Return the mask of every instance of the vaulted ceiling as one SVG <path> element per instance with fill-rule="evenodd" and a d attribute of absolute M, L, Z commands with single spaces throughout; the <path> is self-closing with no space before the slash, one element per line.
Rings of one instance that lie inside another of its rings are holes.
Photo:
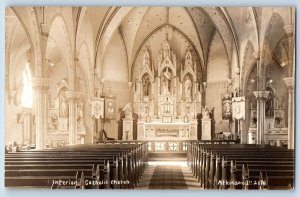
<path fill-rule="evenodd" d="M 224 53 L 229 64 L 229 76 L 237 67 L 242 69 L 245 63 L 251 62 L 246 58 L 253 58 L 253 55 L 246 54 L 247 51 L 252 53 L 256 51 L 261 53 L 266 44 L 271 54 L 277 54 L 277 61 L 283 65 L 287 58 L 285 37 L 284 26 L 293 23 L 292 8 L 263 8 L 241 7 L 18 7 L 13 9 L 8 8 L 6 12 L 6 48 L 10 51 L 19 46 L 20 38 L 26 41 L 33 54 L 33 61 L 36 66 L 41 64 L 40 45 L 43 38 L 36 32 L 41 32 L 39 23 L 47 23 L 50 27 L 46 57 L 51 64 L 60 62 L 67 65 L 75 56 L 80 57 L 80 65 L 85 76 L 91 80 L 95 72 L 100 79 L 103 71 L 104 58 L 114 37 L 120 37 L 124 45 L 128 75 L 130 80 L 131 70 L 137 55 L 147 40 L 164 26 L 171 26 L 192 44 L 204 69 L 207 65 L 212 43 L 215 37 L 222 43 L 218 44 L 224 47 Z M 20 36 L 15 36 L 11 33 L 18 22 Z M 248 50 L 250 42 L 251 50 Z M 39 70 L 35 67 L 34 71 Z"/>

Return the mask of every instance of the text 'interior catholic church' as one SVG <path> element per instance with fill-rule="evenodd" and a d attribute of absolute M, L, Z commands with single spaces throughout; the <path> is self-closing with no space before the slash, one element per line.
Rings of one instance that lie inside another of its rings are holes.
<path fill-rule="evenodd" d="M 53 169 L 52 176 L 62 177 L 70 175 L 59 175 L 59 168 L 73 176 L 76 184 L 68 183 L 70 187 L 90 188 L 85 184 L 80 184 L 83 180 L 104 181 L 98 188 L 126 188 L 155 189 L 159 188 L 194 189 L 288 189 L 294 187 L 294 132 L 295 100 L 294 92 L 295 78 L 295 8 L 289 7 L 46 7 L 6 7 L 5 47 L 6 51 L 5 60 L 5 145 L 6 149 L 5 164 L 5 182 L 7 187 L 20 187 L 24 186 L 54 188 L 62 188 L 60 184 L 55 184 L 55 177 L 41 179 L 50 175 L 45 172 Z M 166 183 L 160 172 L 171 170 L 160 162 L 178 158 L 181 163 L 177 169 L 175 164 L 170 168 L 181 171 L 179 176 L 169 173 L 185 183 Z M 40 176 L 25 166 L 18 157 L 38 166 L 41 158 L 48 160 L 44 171 L 38 167 Z M 92 169 L 81 172 L 83 159 L 87 166 L 90 160 Z M 224 181 L 242 181 L 250 184 L 224 184 Z M 77 167 L 65 158 L 73 159 L 78 157 Z M 59 161 L 57 152 L 61 157 L 61 168 L 52 164 Z M 183 167 L 192 174 L 181 174 Z M 193 177 L 193 181 L 185 181 L 187 176 Z M 254 185 L 255 180 L 267 184 Z M 267 165 L 273 160 L 272 169 Z M 91 156 L 97 156 L 97 163 Z M 257 156 L 262 160 L 258 165 Z M 98 187 L 91 183 L 91 188 Z"/>

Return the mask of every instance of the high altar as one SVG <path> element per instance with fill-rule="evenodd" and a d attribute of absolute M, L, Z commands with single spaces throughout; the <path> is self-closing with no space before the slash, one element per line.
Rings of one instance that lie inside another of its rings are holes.
<path fill-rule="evenodd" d="M 137 140 L 194 140 L 198 139 L 197 132 L 197 114 L 201 112 L 201 93 L 196 76 L 196 62 L 194 59 L 190 49 L 187 49 L 183 62 L 184 63 L 178 66 L 175 53 L 171 47 L 168 38 L 167 34 L 159 54 L 157 69 L 154 69 L 154 64 L 151 58 L 150 50 L 147 48 L 144 53 L 142 63 L 140 64 L 137 79 L 135 83 L 134 100 L 134 111 L 138 114 L 137 127 Z"/>

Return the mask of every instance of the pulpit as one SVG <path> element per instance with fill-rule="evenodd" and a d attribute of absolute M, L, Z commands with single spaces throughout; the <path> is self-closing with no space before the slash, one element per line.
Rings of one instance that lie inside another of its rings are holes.
<path fill-rule="evenodd" d="M 131 103 L 127 103 L 124 107 L 122 111 L 124 112 L 125 116 L 125 118 L 123 118 L 123 127 L 122 140 L 133 140 L 133 125 L 132 110 Z"/>
<path fill-rule="evenodd" d="M 201 140 L 211 140 L 211 119 L 209 118 L 205 119 L 202 119 L 202 133 Z"/>
<path fill-rule="evenodd" d="M 133 140 L 133 119 L 128 119 L 124 118 L 123 121 L 123 133 L 122 140 Z"/>

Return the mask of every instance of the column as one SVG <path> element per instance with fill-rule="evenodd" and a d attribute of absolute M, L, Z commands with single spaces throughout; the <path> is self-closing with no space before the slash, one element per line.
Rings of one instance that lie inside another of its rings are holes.
<path fill-rule="evenodd" d="M 33 84 L 33 89 L 35 89 L 36 93 L 35 103 L 36 105 L 36 111 L 35 115 L 36 119 L 36 149 L 44 149 L 44 135 L 46 134 L 47 128 L 47 108 L 48 104 L 47 102 L 48 92 L 50 80 L 46 78 L 35 78 L 32 80 Z"/>
<path fill-rule="evenodd" d="M 288 36 L 289 45 L 288 56 L 288 76 L 294 76 L 295 72 L 295 68 L 294 64 L 295 60 L 294 61 L 295 56 L 295 52 L 294 35 L 294 25 L 292 24 L 284 26 L 284 29 Z"/>
<path fill-rule="evenodd" d="M 294 38 L 295 32 L 294 34 L 295 28 L 293 24 L 292 20 L 290 24 L 285 26 L 284 28 L 288 36 L 289 40 L 289 48 L 288 69 L 288 75 L 291 76 L 287 78 L 283 78 L 288 88 L 288 96 L 289 94 L 288 103 L 288 149 L 294 149 L 294 99 L 295 99 L 294 94 L 294 87 L 295 81 L 293 76 L 295 76 L 295 49 Z"/>
<path fill-rule="evenodd" d="M 254 95 L 256 96 L 257 102 L 257 123 L 256 140 L 256 144 L 260 144 L 263 145 L 264 143 L 264 131 L 265 113 L 265 103 L 268 97 L 269 93 L 269 91 L 254 91 Z"/>
<path fill-rule="evenodd" d="M 97 125 L 96 129 L 96 133 L 97 141 L 100 140 L 98 141 L 103 141 L 103 132 L 105 120 L 104 119 L 104 109 L 103 110 L 103 117 L 101 117 L 98 119 L 96 119 Z M 99 95 L 95 95 L 99 98 L 104 98 L 104 79 L 102 79 L 100 84 L 99 86 L 99 90 L 100 94 Z M 104 107 L 104 105 L 102 106 Z"/>
<path fill-rule="evenodd" d="M 293 77 L 288 77 L 290 78 L 284 78 L 284 80 L 288 88 L 288 96 L 289 94 L 288 103 L 288 149 L 294 149 L 294 98 L 295 100 L 294 93 L 294 84 L 295 82 Z"/>
<path fill-rule="evenodd" d="M 261 71 L 261 62 L 260 53 L 259 51 L 255 51 L 253 54 L 254 58 L 255 56 L 256 62 L 256 76 L 257 90 L 261 90 L 262 88 L 263 80 L 262 80 L 264 77 L 262 72 Z"/>
<path fill-rule="evenodd" d="M 69 109 L 69 118 L 68 122 L 69 138 L 69 144 L 67 145 L 73 145 L 77 144 L 77 100 L 80 94 L 79 92 L 69 92 L 71 91 L 67 92 L 66 91 L 66 95 L 68 99 Z"/>
<path fill-rule="evenodd" d="M 50 25 L 42 23 L 41 25 L 40 23 L 41 35 L 42 39 L 41 40 L 41 54 L 42 62 L 41 60 L 42 65 L 37 66 L 37 76 L 41 77 L 45 75 L 47 67 L 46 53 L 47 49 L 48 37 L 49 37 Z"/>

